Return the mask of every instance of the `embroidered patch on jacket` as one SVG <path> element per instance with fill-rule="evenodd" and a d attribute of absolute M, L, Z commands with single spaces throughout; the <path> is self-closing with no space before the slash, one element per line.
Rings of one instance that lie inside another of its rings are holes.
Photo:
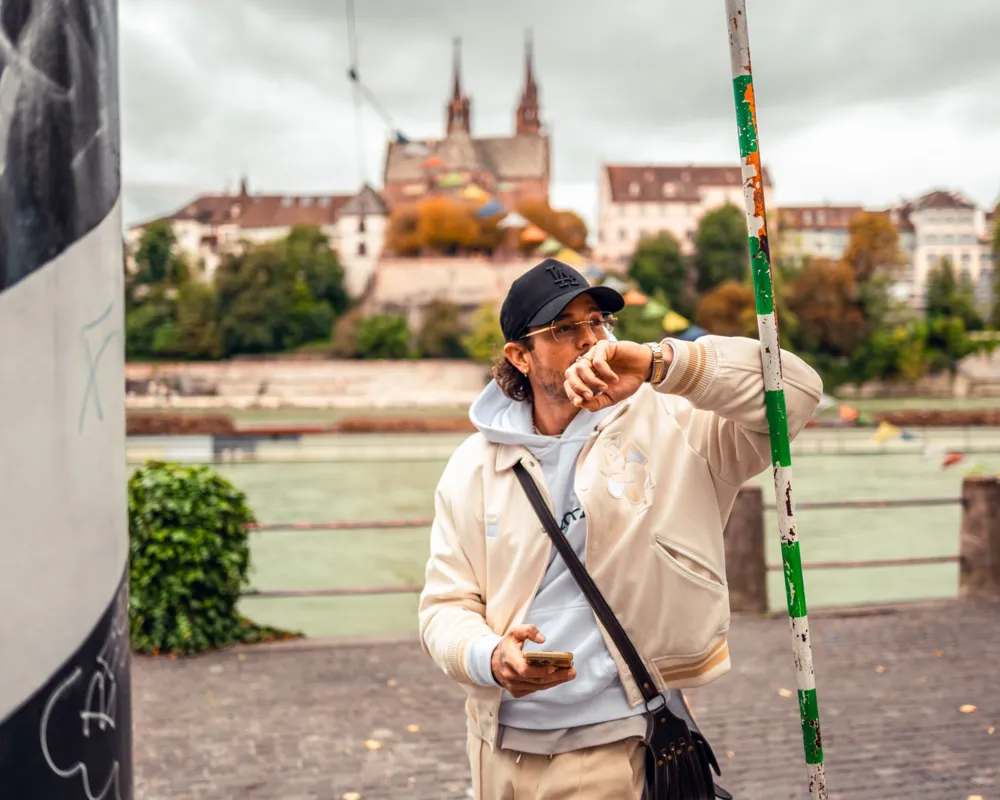
<path fill-rule="evenodd" d="M 605 441 L 601 464 L 601 471 L 607 478 L 607 488 L 612 497 L 619 499 L 625 497 L 633 504 L 644 510 L 651 504 L 650 494 L 654 486 L 648 467 L 648 459 L 644 452 L 632 441 L 623 442 L 620 434 L 614 434 Z"/>

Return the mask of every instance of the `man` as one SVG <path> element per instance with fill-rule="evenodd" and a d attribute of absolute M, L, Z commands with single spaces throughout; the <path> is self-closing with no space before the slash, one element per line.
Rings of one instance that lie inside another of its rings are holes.
<path fill-rule="evenodd" d="M 479 431 L 459 446 L 445 469 L 436 492 L 430 556 L 418 615 L 424 651 L 467 692 L 468 752 L 477 800 L 626 799 L 643 797 L 646 709 L 638 686 L 539 522 L 512 469 L 520 460 L 548 499 L 562 530 L 641 654 L 661 693 L 707 684 L 729 670 L 729 616 L 722 533 L 739 487 L 771 463 L 759 343 L 754 339 L 706 336 L 693 343 L 674 340 L 643 344 L 613 339 L 613 315 L 625 305 L 620 294 L 607 287 L 592 287 L 573 268 L 549 258 L 513 282 L 499 318 L 506 343 L 489 385 L 471 407 L 470 416 Z M 823 390 L 819 376 L 798 357 L 781 352 L 789 428 L 794 437 L 812 414 Z M 573 668 L 529 667 L 522 653 L 530 648 L 573 652 Z"/>

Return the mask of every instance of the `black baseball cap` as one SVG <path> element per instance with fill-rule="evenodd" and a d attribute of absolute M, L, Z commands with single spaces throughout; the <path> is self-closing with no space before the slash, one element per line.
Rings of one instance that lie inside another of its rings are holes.
<path fill-rule="evenodd" d="M 610 287 L 600 286 L 590 286 L 582 274 L 570 266 L 553 258 L 548 258 L 526 272 L 514 281 L 503 303 L 500 313 L 500 324 L 506 342 L 521 340 L 531 328 L 550 324 L 574 299 L 583 294 L 589 294 L 603 312 L 614 313 L 622 309 L 625 303 L 621 294 Z"/>

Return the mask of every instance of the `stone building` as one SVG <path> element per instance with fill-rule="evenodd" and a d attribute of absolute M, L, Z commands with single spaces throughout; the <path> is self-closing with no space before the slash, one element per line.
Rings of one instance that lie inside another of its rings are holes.
<path fill-rule="evenodd" d="M 237 252 L 245 243 L 259 244 L 282 239 L 296 225 L 317 226 L 328 236 L 344 267 L 346 289 L 353 296 L 359 296 L 365 290 L 383 248 L 388 211 L 382 196 L 366 183 L 356 195 L 342 194 L 300 195 L 252 194 L 244 178 L 237 194 L 202 194 L 173 213 L 153 221 L 170 223 L 177 240 L 178 249 L 202 278 L 210 281 L 225 254 Z M 133 252 L 150 221 L 131 227 L 126 242 Z"/>
<path fill-rule="evenodd" d="M 391 208 L 399 204 L 413 203 L 430 194 L 457 192 L 471 185 L 477 186 L 511 208 L 527 197 L 548 199 L 550 176 L 550 138 L 541 120 L 538 85 L 536 81 L 531 36 L 526 43 L 524 84 L 514 120 L 514 134 L 505 136 L 475 136 L 472 121 L 472 100 L 463 87 L 459 43 L 455 43 L 454 67 L 451 96 L 446 103 L 445 134 L 443 138 L 428 138 L 404 142 L 390 141 L 387 146 L 383 175 L 384 197 Z"/>
<path fill-rule="evenodd" d="M 602 166 L 599 181 L 598 231 L 595 253 L 601 261 L 624 266 L 628 263 L 639 241 L 644 238 L 667 230 L 678 239 L 685 254 L 692 253 L 698 224 L 703 214 L 729 203 L 742 210 L 745 206 L 742 172 L 740 166 L 650 165 L 608 165 Z M 772 209 L 772 185 L 768 171 L 763 169 L 765 203 Z"/>

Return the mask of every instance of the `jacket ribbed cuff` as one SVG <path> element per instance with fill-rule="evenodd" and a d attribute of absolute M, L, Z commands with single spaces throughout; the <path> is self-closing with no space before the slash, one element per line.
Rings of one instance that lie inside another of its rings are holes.
<path fill-rule="evenodd" d="M 713 382 L 718 370 L 718 358 L 714 347 L 711 343 L 703 341 L 692 342 L 675 339 L 665 339 L 664 342 L 670 345 L 674 355 L 663 380 L 655 386 L 656 391 L 667 394 L 673 394 L 685 397 L 695 404 L 707 393 Z"/>
<path fill-rule="evenodd" d="M 494 650 L 502 638 L 498 635 L 491 633 L 482 635 L 472 640 L 466 648 L 465 668 L 471 679 L 478 685 L 488 687 L 499 687 L 493 675 L 491 663 Z"/>

